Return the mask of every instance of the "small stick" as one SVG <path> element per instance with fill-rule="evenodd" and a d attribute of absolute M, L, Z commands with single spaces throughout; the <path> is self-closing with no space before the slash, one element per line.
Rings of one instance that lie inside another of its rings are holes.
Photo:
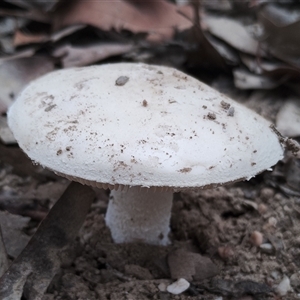
<path fill-rule="evenodd" d="M 0 300 L 14 300 L 21 299 L 22 295 L 29 299 L 41 299 L 52 279 L 59 270 L 61 266 L 65 252 L 68 246 L 75 238 L 84 221 L 94 197 L 94 192 L 90 187 L 82 185 L 78 183 L 72 182 L 61 197 L 55 204 L 38 228 L 36 232 L 22 252 L 0 279 Z"/>
<path fill-rule="evenodd" d="M 0 278 L 8 268 L 9 265 L 7 255 L 6 249 L 3 241 L 1 227 L 1 223 L 0 226 Z"/>

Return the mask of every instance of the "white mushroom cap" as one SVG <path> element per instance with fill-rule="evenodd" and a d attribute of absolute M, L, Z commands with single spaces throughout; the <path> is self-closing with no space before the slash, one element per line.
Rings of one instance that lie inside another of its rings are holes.
<path fill-rule="evenodd" d="M 276 134 L 271 130 L 267 121 L 255 113 L 193 78 L 173 68 L 132 63 L 118 63 L 56 71 L 48 74 L 32 82 L 20 95 L 8 112 L 9 124 L 20 146 L 32 160 L 59 173 L 84 183 L 88 181 L 107 184 L 149 187 L 168 187 L 179 190 L 194 187 L 202 187 L 222 184 L 252 177 L 275 164 L 283 157 L 283 150 Z"/>

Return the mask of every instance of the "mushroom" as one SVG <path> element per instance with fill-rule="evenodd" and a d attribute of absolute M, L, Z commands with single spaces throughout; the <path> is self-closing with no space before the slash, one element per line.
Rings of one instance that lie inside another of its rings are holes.
<path fill-rule="evenodd" d="M 252 111 L 195 79 L 173 68 L 134 63 L 118 63 L 54 71 L 32 82 L 20 95 L 8 112 L 9 125 L 20 146 L 34 162 L 46 167 L 61 175 L 78 182 L 96 187 L 111 189 L 110 199 L 106 216 L 106 222 L 111 232 L 114 241 L 118 243 L 139 241 L 151 244 L 165 245 L 169 243 L 169 224 L 172 204 L 173 192 L 191 189 L 213 187 L 241 180 L 247 180 L 277 163 L 283 156 L 283 149 L 277 135 L 266 120 Z"/>

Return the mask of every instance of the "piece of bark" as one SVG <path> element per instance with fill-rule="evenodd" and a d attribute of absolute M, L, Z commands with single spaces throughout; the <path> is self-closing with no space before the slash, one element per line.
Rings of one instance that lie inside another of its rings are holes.
<path fill-rule="evenodd" d="M 3 241 L 1 227 L 0 225 L 0 276 L 2 276 L 7 269 L 9 264 L 8 265 L 8 260 L 5 246 Z"/>
<path fill-rule="evenodd" d="M 24 295 L 27 299 L 36 300 L 41 298 L 55 274 L 59 271 L 69 244 L 74 240 L 85 219 L 87 213 L 94 198 L 94 193 L 92 189 L 87 186 L 84 186 L 78 183 L 72 182 L 61 197 L 56 203 L 39 227 L 36 233 L 22 252 L 0 279 L 0 299 L 5 300 L 18 300 Z"/>

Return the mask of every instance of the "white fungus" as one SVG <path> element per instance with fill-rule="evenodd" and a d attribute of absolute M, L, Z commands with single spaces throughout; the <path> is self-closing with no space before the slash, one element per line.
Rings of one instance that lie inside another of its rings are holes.
<path fill-rule="evenodd" d="M 136 241 L 164 245 L 168 243 L 169 223 L 173 192 L 187 189 L 212 187 L 231 182 L 248 179 L 276 164 L 283 156 L 283 150 L 277 136 L 270 127 L 269 122 L 250 110 L 195 79 L 173 68 L 133 63 L 121 63 L 61 70 L 46 75 L 32 82 L 20 95 L 8 112 L 9 125 L 20 146 L 32 160 L 52 170 L 61 175 L 84 184 L 112 189 L 106 220 L 115 242 L 131 242 Z M 234 113 L 227 114 L 230 108 L 234 108 Z"/>

